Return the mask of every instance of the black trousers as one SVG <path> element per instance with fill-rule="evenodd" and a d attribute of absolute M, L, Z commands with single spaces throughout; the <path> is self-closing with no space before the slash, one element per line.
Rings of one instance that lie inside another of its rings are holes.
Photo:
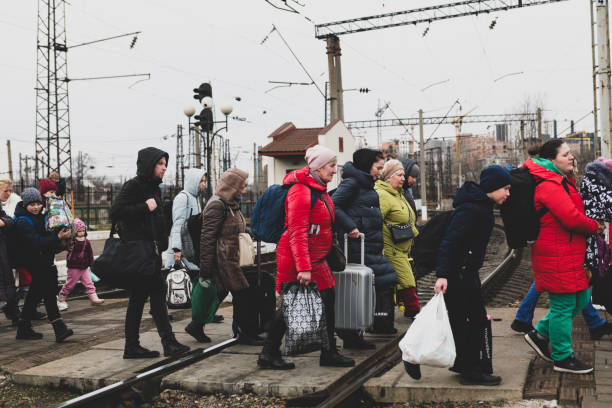
<path fill-rule="evenodd" d="M 167 306 L 165 300 L 166 285 L 158 269 L 153 278 L 140 284 L 130 290 L 130 296 L 126 314 L 125 327 L 125 337 L 126 345 L 132 345 L 139 344 L 139 330 L 144 307 L 148 297 L 150 300 L 151 313 L 159 335 L 163 341 L 170 339 L 173 335 L 172 328 L 168 316 Z M 158 264 L 161 265 L 161 257 Z"/>
<path fill-rule="evenodd" d="M 335 348 L 335 340 L 334 336 L 335 322 L 335 290 L 333 287 L 328 289 L 320 290 L 320 293 L 325 313 L 329 348 L 321 351 L 329 351 Z M 278 307 L 273 321 L 272 321 L 264 349 L 266 351 L 272 353 L 278 352 L 281 345 L 282 339 L 287 329 L 281 309 Z"/>
<path fill-rule="evenodd" d="M 32 278 L 32 281 L 28 292 L 25 299 L 21 315 L 21 319 L 29 321 L 33 319 L 37 304 L 43 299 L 49 322 L 61 318 L 58 308 L 56 296 L 58 285 L 58 272 L 55 266 L 51 265 L 40 268 L 27 268 Z"/>
<path fill-rule="evenodd" d="M 476 372 L 480 371 L 480 353 L 483 341 L 485 324 L 487 317 L 480 289 L 458 289 L 454 291 L 448 290 L 444 297 L 448 312 L 451 327 L 453 334 L 457 354 L 455 362 L 455 368 L 462 372 Z"/>

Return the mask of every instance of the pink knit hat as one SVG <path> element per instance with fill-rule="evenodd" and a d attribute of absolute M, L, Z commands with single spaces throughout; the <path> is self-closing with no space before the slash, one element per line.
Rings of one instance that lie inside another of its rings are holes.
<path fill-rule="evenodd" d="M 314 171 L 319 169 L 323 167 L 333 159 L 337 156 L 337 153 L 328 148 L 318 144 L 306 150 L 305 159 L 308 163 L 309 168 Z"/>
<path fill-rule="evenodd" d="M 612 171 L 612 159 L 607 159 L 603 157 L 600 157 L 596 160 L 602 163 Z"/>

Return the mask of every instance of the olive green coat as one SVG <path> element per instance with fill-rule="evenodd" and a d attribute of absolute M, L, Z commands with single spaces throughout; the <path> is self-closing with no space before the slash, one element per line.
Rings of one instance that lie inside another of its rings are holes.
<path fill-rule="evenodd" d="M 403 190 L 399 191 L 395 189 L 388 183 L 378 179 L 375 185 L 375 189 L 379 196 L 380 205 L 383 221 L 384 254 L 390 261 L 397 272 L 399 289 L 404 289 L 416 286 L 415 280 L 410 262 L 410 253 L 413 243 L 413 239 L 399 243 L 393 242 L 390 229 L 387 225 L 406 224 L 411 224 L 415 238 L 419 234 L 416 225 L 416 215 L 411 207 L 404 197 Z"/>

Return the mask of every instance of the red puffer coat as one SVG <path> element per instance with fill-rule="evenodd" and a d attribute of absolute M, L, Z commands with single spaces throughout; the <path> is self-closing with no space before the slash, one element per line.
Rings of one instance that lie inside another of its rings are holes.
<path fill-rule="evenodd" d="M 588 288 L 588 280 L 585 273 L 584 260 L 586 249 L 586 235 L 597 233 L 597 222 L 589 218 L 584 214 L 584 208 L 582 200 L 571 177 L 566 179 L 569 195 L 562 183 L 563 179 L 561 175 L 547 169 L 528 159 L 524 164 L 537 181 L 541 181 L 536 187 L 534 199 L 536 211 L 546 207 L 548 211 L 540 218 L 540 231 L 537 239 L 532 248 L 532 263 L 537 291 L 544 291 L 554 293 L 574 293 Z"/>
<path fill-rule="evenodd" d="M 297 273 L 303 271 L 311 271 L 311 280 L 316 282 L 319 290 L 327 289 L 335 286 L 335 280 L 325 259 L 332 245 L 332 219 L 330 212 L 335 218 L 335 210 L 331 199 L 326 191 L 326 188 L 309 175 L 309 167 L 287 173 L 283 181 L 283 185 L 293 185 L 289 190 L 285 204 L 287 230 L 283 234 L 277 246 L 276 260 L 277 264 L 277 271 L 276 290 L 280 292 L 280 284 L 287 282 L 297 281 Z M 311 210 L 312 195 L 314 189 L 317 198 Z M 322 200 L 325 200 L 330 211 L 326 207 Z"/>

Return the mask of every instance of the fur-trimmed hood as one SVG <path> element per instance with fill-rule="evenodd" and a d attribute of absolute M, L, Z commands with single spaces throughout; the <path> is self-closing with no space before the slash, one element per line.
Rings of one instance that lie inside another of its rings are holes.
<path fill-rule="evenodd" d="M 590 178 L 609 189 L 612 189 L 612 171 L 606 166 L 602 163 L 598 161 L 594 161 L 587 164 L 585 168 L 585 178 Z"/>

